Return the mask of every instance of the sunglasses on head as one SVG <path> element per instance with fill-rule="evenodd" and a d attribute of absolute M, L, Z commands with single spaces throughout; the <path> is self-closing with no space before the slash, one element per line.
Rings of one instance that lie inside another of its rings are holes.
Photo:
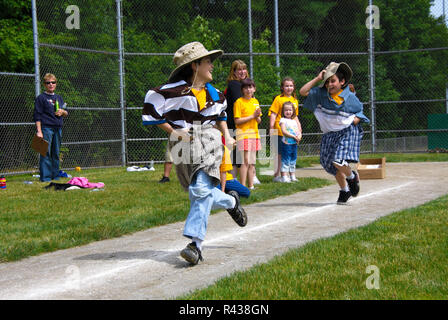
<path fill-rule="evenodd" d="M 45 84 L 47 84 L 47 85 L 51 83 L 52 84 L 56 84 L 56 81 L 46 81 Z"/>

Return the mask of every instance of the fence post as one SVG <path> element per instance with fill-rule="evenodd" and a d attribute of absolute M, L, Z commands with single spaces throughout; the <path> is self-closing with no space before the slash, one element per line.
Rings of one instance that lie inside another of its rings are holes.
<path fill-rule="evenodd" d="M 446 112 L 448 115 L 448 83 L 446 83 L 446 96 L 445 100 L 446 98 L 445 104 L 446 102 Z"/>
<path fill-rule="evenodd" d="M 120 103 L 121 123 L 121 127 L 122 157 L 122 165 L 126 167 L 126 140 L 125 121 L 126 123 L 125 114 L 125 109 L 124 88 L 125 84 L 124 79 L 124 56 L 122 28 L 122 23 L 121 19 L 122 17 L 121 0 L 116 0 L 117 12 L 117 34 L 118 40 L 119 62 L 119 68 L 120 90 Z"/>
<path fill-rule="evenodd" d="M 37 20 L 37 15 L 36 0 L 32 0 L 32 12 L 33 34 L 33 43 L 34 53 L 35 75 L 35 96 L 37 97 L 40 93 L 40 74 L 39 53 L 38 31 Z"/>
<path fill-rule="evenodd" d="M 370 96 L 371 118 L 371 133 L 372 149 L 372 153 L 376 153 L 376 122 L 375 91 L 375 69 L 374 64 L 375 60 L 374 53 L 374 38 L 373 25 L 370 20 L 369 31 L 369 88 Z M 372 9 L 373 1 L 369 0 L 369 7 L 371 11 Z"/>
<path fill-rule="evenodd" d="M 251 7 L 251 0 L 248 0 L 248 26 L 249 46 L 249 55 L 250 75 L 253 80 L 254 79 L 253 70 L 253 58 L 252 39 L 252 26 Z"/>

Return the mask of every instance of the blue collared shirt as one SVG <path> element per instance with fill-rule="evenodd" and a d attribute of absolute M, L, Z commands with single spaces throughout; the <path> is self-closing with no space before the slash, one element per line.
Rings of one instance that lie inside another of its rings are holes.
<path fill-rule="evenodd" d="M 363 104 L 359 100 L 354 93 L 351 92 L 348 85 L 339 96 L 344 99 L 343 103 L 339 105 L 336 102 L 330 95 L 325 87 L 321 88 L 317 87 L 312 88 L 304 102 L 304 107 L 314 112 L 316 108 L 319 108 L 325 112 L 333 114 L 342 116 L 346 115 L 348 116 L 353 114 L 357 117 L 363 122 L 368 124 L 370 121 L 363 113 Z"/>

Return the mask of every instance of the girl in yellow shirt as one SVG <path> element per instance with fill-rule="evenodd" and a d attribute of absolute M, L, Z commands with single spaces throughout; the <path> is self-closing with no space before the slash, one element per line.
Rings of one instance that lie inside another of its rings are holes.
<path fill-rule="evenodd" d="M 237 100 L 234 104 L 234 117 L 236 128 L 236 138 L 238 151 L 240 152 L 241 158 L 236 160 L 241 161 L 240 174 L 240 181 L 245 187 L 247 182 L 249 189 L 253 189 L 254 168 L 256 161 L 256 151 L 261 150 L 261 144 L 258 129 L 258 125 L 261 121 L 261 117 L 262 115 L 258 100 L 254 96 L 256 89 L 254 81 L 251 79 L 247 78 L 241 82 L 242 97 Z"/>

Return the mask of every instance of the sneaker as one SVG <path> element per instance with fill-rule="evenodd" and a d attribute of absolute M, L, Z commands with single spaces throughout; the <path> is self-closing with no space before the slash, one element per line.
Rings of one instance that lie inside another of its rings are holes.
<path fill-rule="evenodd" d="M 290 178 L 291 182 L 297 182 L 298 180 L 295 176 L 291 176 Z"/>
<path fill-rule="evenodd" d="M 287 176 L 282 176 L 282 178 L 281 182 L 286 183 L 290 183 L 291 181 L 291 179 Z"/>
<path fill-rule="evenodd" d="M 282 177 L 280 176 L 275 177 L 273 178 L 273 182 L 282 182 Z"/>
<path fill-rule="evenodd" d="M 163 176 L 161 179 L 160 181 L 159 179 L 159 183 L 163 183 L 170 182 L 170 181 L 169 177 L 167 177 Z"/>
<path fill-rule="evenodd" d="M 239 195 L 235 190 L 234 192 L 233 190 L 228 192 L 229 195 L 234 197 L 236 201 L 236 206 L 232 209 L 227 209 L 228 212 L 233 219 L 240 227 L 244 227 L 247 223 L 247 215 L 240 203 Z"/>
<path fill-rule="evenodd" d="M 60 170 L 58 174 L 58 177 L 70 178 L 73 177 L 65 172 L 66 171 Z"/>
<path fill-rule="evenodd" d="M 357 172 L 353 171 L 353 174 L 356 176 L 352 179 L 346 179 L 352 196 L 355 197 L 357 196 L 360 190 L 359 175 L 358 176 Z"/>
<path fill-rule="evenodd" d="M 191 242 L 191 243 L 187 245 L 187 247 L 182 250 L 180 254 L 182 258 L 183 258 L 188 262 L 194 265 L 198 265 L 199 260 L 203 261 L 203 256 L 202 258 L 201 250 L 197 247 L 195 242 Z"/>
<path fill-rule="evenodd" d="M 340 190 L 339 195 L 337 202 L 337 204 L 342 204 L 342 205 L 347 203 L 347 202 L 351 196 L 351 195 L 350 191 L 346 191 Z"/>
<path fill-rule="evenodd" d="M 257 177 L 255 176 L 254 175 L 253 182 L 254 185 L 261 184 L 261 183 Z"/>

